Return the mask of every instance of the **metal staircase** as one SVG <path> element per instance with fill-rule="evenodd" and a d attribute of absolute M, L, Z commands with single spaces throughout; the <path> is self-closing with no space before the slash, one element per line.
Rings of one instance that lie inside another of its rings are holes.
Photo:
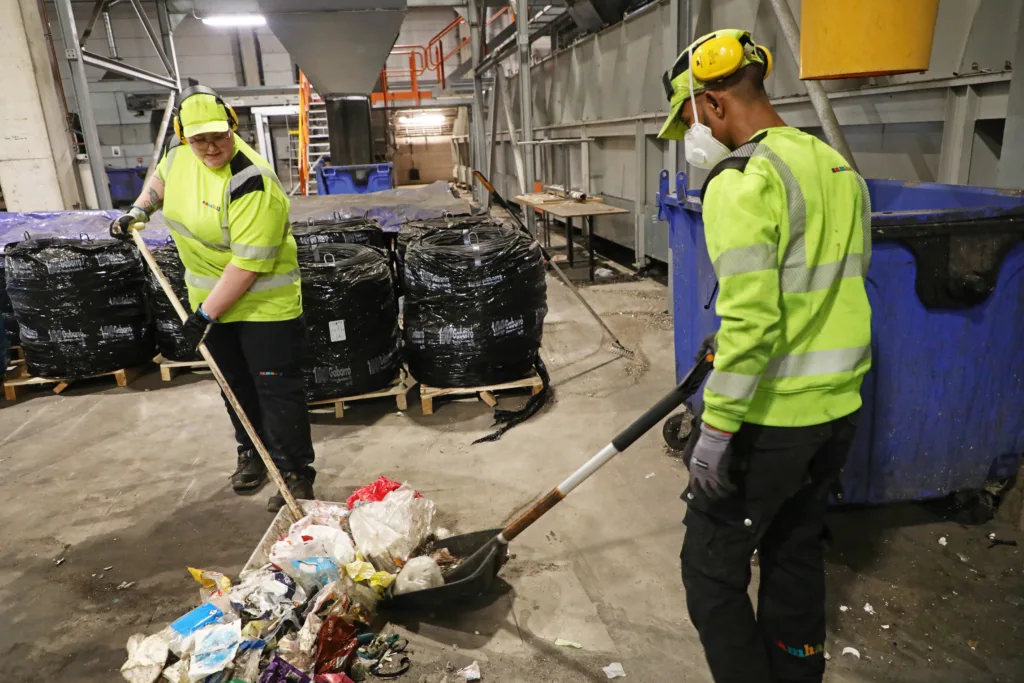
<path fill-rule="evenodd" d="M 308 170 L 306 194 L 318 194 L 315 167 L 319 160 L 330 155 L 330 147 L 326 106 L 322 98 L 314 92 L 309 105 L 307 117 L 307 122 L 309 133 L 309 141 L 307 147 L 305 160 Z"/>

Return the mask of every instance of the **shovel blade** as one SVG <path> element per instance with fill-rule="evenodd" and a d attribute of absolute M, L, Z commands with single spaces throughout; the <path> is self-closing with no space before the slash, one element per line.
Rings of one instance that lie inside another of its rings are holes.
<path fill-rule="evenodd" d="M 394 596 L 389 592 L 379 605 L 382 610 L 432 610 L 476 598 L 488 592 L 507 557 L 507 546 L 497 543 L 495 539 L 503 529 L 499 528 L 455 536 L 435 543 L 435 550 L 447 549 L 454 557 L 463 558 L 463 563 L 449 571 L 445 578 L 446 583 L 440 587 Z"/>

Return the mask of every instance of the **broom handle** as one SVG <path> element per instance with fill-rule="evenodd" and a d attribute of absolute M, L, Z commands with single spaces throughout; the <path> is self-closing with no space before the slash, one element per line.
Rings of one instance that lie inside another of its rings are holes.
<path fill-rule="evenodd" d="M 289 510 L 296 521 L 305 515 L 288 488 L 280 472 L 217 364 L 204 343 L 200 343 L 198 350 L 208 365 L 225 396 L 235 412 L 265 465 L 270 478 L 283 497 Z M 131 230 L 134 242 L 183 324 L 189 316 L 156 262 L 138 230 Z"/>
<path fill-rule="evenodd" d="M 695 393 L 713 368 L 714 351 L 706 347 L 700 354 L 700 359 L 676 388 L 663 397 L 659 402 L 621 432 L 607 445 L 565 480 L 506 527 L 498 536 L 498 541 L 506 544 L 514 539 L 607 463 L 626 449 Z"/>

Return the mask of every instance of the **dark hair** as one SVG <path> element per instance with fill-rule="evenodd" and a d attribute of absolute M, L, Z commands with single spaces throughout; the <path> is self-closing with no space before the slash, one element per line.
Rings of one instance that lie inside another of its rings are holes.
<path fill-rule="evenodd" d="M 764 85 L 764 74 L 766 66 L 759 63 L 751 63 L 725 78 L 706 85 L 706 91 L 728 91 L 745 100 L 753 100 L 766 99 L 767 95 Z"/>

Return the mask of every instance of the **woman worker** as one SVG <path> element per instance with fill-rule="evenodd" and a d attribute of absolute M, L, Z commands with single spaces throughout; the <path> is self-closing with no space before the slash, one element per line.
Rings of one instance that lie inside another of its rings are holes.
<path fill-rule="evenodd" d="M 296 499 L 313 499 L 314 458 L 301 365 L 306 347 L 296 243 L 290 232 L 288 199 L 270 165 L 235 133 L 238 121 L 235 113 L 212 89 L 197 85 L 182 91 L 174 118 L 175 129 L 182 143 L 167 152 L 129 212 L 111 223 L 111 233 L 124 238 L 135 223 L 144 223 L 161 207 L 185 268 L 190 304 L 195 310 L 184 325 L 185 339 L 192 348 L 204 340 Z M 266 480 L 266 469 L 231 405 L 227 405 L 238 443 L 237 467 L 230 480 L 237 493 L 257 490 Z M 268 510 L 275 512 L 284 505 L 279 492 L 269 499 Z"/>

